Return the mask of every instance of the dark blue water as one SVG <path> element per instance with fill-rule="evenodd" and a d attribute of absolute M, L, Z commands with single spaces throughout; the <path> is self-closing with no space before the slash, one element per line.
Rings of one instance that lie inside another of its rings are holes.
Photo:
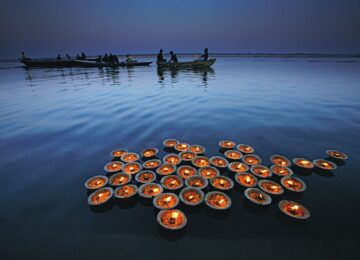
<path fill-rule="evenodd" d="M 2 259 L 20 258 L 99 259 L 128 259 L 132 256 L 141 259 L 152 259 L 157 256 L 194 258 L 198 257 L 234 259 L 245 258 L 339 258 L 359 252 L 360 177 L 360 60 L 323 59 L 227 58 L 219 57 L 213 68 L 207 70 L 157 71 L 156 66 L 112 69 L 26 69 L 17 63 L 4 63 L 0 65 L 0 169 L 1 173 L 0 206 L 0 224 L 1 230 L 0 253 Z M 188 217 L 188 228 L 176 234 L 169 234 L 159 229 L 154 208 L 139 200 L 125 209 L 114 204 L 104 212 L 94 212 L 86 205 L 87 194 L 82 184 L 90 176 L 103 174 L 103 167 L 111 158 L 108 152 L 119 147 L 138 152 L 147 147 L 160 147 L 165 138 L 176 138 L 187 143 L 204 145 L 209 156 L 219 154 L 217 142 L 225 138 L 252 145 L 268 166 L 270 155 L 275 154 L 313 159 L 326 157 L 325 150 L 333 148 L 347 153 L 350 159 L 331 174 L 322 174 L 315 171 L 307 174 L 295 172 L 309 187 L 301 197 L 286 193 L 283 198 L 296 200 L 308 207 L 312 216 L 307 222 L 301 223 L 284 218 L 277 208 L 277 200 L 268 208 L 258 209 L 247 202 L 240 188 L 231 192 L 233 204 L 228 214 L 214 214 L 204 206 L 192 211 L 184 209 Z"/>

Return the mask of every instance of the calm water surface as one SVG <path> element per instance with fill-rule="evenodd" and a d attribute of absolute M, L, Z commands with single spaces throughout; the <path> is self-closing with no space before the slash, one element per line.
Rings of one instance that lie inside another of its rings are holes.
<path fill-rule="evenodd" d="M 294 258 L 338 258 L 359 252 L 360 176 L 360 60 L 323 59 L 223 58 L 219 57 L 212 70 L 157 71 L 156 66 L 112 69 L 26 69 L 17 63 L 4 63 L 0 65 L 0 168 L 1 172 L 0 221 L 1 232 L 0 255 L 2 259 L 20 258 L 99 259 L 103 257 L 110 259 L 151 259 L 157 256 L 187 258 L 199 257 L 232 259 L 289 257 Z M 156 221 L 157 212 L 151 205 L 139 200 L 125 208 L 112 203 L 106 211 L 94 212 L 86 205 L 87 193 L 83 186 L 85 180 L 94 175 L 103 174 L 103 166 L 111 159 L 109 152 L 119 147 L 138 152 L 147 147 L 159 147 L 163 156 L 161 144 L 165 138 L 176 138 L 188 143 L 205 145 L 209 156 L 220 154 L 216 143 L 224 138 L 252 145 L 268 166 L 270 155 L 278 153 L 289 157 L 326 158 L 325 150 L 333 148 L 346 152 L 350 158 L 333 173 L 325 174 L 315 171 L 306 173 L 294 172 L 307 183 L 308 189 L 301 197 L 286 193 L 281 197 L 296 200 L 307 206 L 311 212 L 311 218 L 303 224 L 283 217 L 277 208 L 277 198 L 269 208 L 256 208 L 246 201 L 241 189 L 234 189 L 231 194 L 233 205 L 228 213 L 215 214 L 203 206 L 195 210 L 183 209 L 189 218 L 187 228 L 181 232 L 170 234 L 160 229 Z"/>

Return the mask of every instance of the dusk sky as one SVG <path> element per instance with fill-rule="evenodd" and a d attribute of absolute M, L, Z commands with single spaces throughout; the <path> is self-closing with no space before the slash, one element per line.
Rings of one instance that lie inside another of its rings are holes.
<path fill-rule="evenodd" d="M 138 0 L 81 1 L 67 0 L 58 1 L 42 0 L 0 0 L 1 5 L 0 14 L 0 58 L 16 58 L 23 49 L 29 56 L 51 56 L 68 53 L 73 55 L 83 50 L 91 55 L 109 52 L 120 54 L 129 53 L 156 53 L 160 47 L 167 51 L 172 49 L 178 52 L 201 52 L 205 46 L 212 52 L 274 52 L 278 53 L 301 52 L 332 53 L 360 53 L 360 0 L 216 0 Z"/>

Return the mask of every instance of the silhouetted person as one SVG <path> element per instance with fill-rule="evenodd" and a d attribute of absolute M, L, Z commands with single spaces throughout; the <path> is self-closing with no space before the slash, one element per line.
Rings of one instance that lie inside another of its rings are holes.
<path fill-rule="evenodd" d="M 208 59 L 208 55 L 209 57 L 208 53 L 208 49 L 206 48 L 204 49 L 204 53 L 205 54 L 201 55 L 201 59 L 202 57 L 204 61 L 207 61 Z"/>
<path fill-rule="evenodd" d="M 100 54 L 96 59 L 95 61 L 99 63 L 103 62 L 102 61 L 102 58 Z"/>
<path fill-rule="evenodd" d="M 163 51 L 161 48 L 157 56 L 157 62 L 166 62 L 166 61 L 163 56 Z"/>
<path fill-rule="evenodd" d="M 117 55 L 113 55 L 113 62 L 114 64 L 118 64 L 119 62 L 118 56 Z"/>
<path fill-rule="evenodd" d="M 59 53 L 56 59 L 56 60 L 60 61 L 58 60 L 61 60 L 61 55 Z"/>
<path fill-rule="evenodd" d="M 170 61 L 177 63 L 178 61 L 176 54 L 175 55 L 173 51 L 170 51 L 170 55 L 171 55 Z"/>
<path fill-rule="evenodd" d="M 105 62 L 109 62 L 109 57 L 107 53 L 105 53 L 103 60 Z"/>
<path fill-rule="evenodd" d="M 28 56 L 27 58 L 24 52 L 21 52 L 21 59 L 24 60 L 29 60 Z"/>
<path fill-rule="evenodd" d="M 77 53 L 76 58 L 77 60 L 81 60 L 81 56 L 78 54 Z"/>
<path fill-rule="evenodd" d="M 66 55 L 67 59 L 71 60 L 71 58 L 67 53 Z"/>
<path fill-rule="evenodd" d="M 87 57 L 86 56 L 84 52 L 81 53 L 81 58 L 82 60 L 86 60 Z"/>

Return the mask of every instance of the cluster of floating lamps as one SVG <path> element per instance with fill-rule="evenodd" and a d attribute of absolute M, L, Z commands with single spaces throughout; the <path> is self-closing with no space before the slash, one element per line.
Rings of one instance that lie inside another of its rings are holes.
<path fill-rule="evenodd" d="M 244 188 L 244 196 L 255 205 L 265 206 L 272 203 L 272 196 L 280 196 L 286 191 L 299 193 L 305 191 L 307 187 L 304 181 L 297 177 L 293 176 L 294 172 L 290 167 L 295 166 L 308 170 L 315 167 L 327 171 L 335 170 L 337 166 L 334 162 L 323 159 L 318 159 L 313 161 L 303 158 L 295 158 L 291 160 L 281 155 L 274 155 L 270 157 L 271 166 L 262 165 L 263 161 L 259 156 L 254 154 L 255 149 L 248 144 L 237 144 L 228 140 L 220 141 L 219 145 L 225 156 L 217 156 L 209 157 L 205 156 L 206 149 L 200 145 L 192 145 L 180 142 L 175 139 L 168 139 L 163 142 L 164 146 L 170 153 L 163 157 L 162 161 L 157 158 L 159 152 L 158 148 L 149 148 L 141 151 L 142 165 L 140 161 L 140 155 L 124 149 L 118 149 L 110 153 L 114 160 L 105 165 L 104 170 L 111 176 L 99 175 L 89 178 L 85 183 L 85 187 L 92 192 L 88 198 L 88 204 L 94 207 L 103 205 L 113 198 L 120 200 L 128 200 L 136 196 L 146 199 L 152 199 L 154 207 L 160 210 L 157 216 L 158 223 L 166 229 L 175 230 L 185 227 L 187 223 L 187 218 L 184 212 L 176 208 L 181 203 L 187 206 L 196 206 L 204 202 L 209 208 L 217 210 L 226 210 L 232 206 L 232 200 L 226 192 L 234 188 L 235 184 Z M 278 208 L 287 216 L 297 219 L 306 219 L 310 217 L 310 212 L 306 207 L 296 201 L 282 200 L 278 204 Z M 346 154 L 333 150 L 325 151 L 329 157 L 339 160 L 344 160 L 348 158 Z M 280 177 L 280 181 L 270 180 L 271 176 Z M 232 173 L 226 177 L 225 172 Z"/>

